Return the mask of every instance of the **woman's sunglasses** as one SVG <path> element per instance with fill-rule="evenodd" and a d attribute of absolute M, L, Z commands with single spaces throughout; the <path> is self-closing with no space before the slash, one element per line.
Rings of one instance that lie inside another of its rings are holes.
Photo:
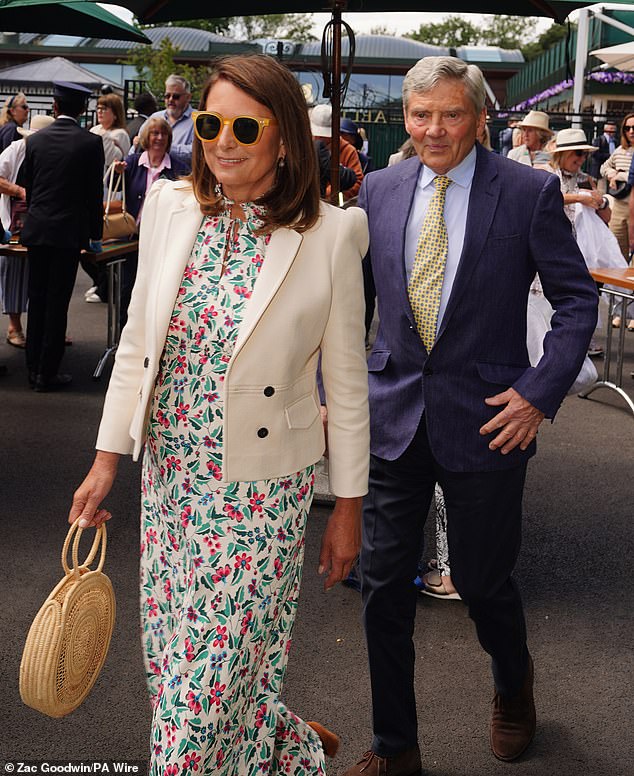
<path fill-rule="evenodd" d="M 257 144 L 260 140 L 265 127 L 277 125 L 277 120 L 273 118 L 261 118 L 249 116 L 237 116 L 229 120 L 218 113 L 203 111 L 193 111 L 192 116 L 196 136 L 203 142 L 213 142 L 217 140 L 224 126 L 229 126 L 235 139 L 240 145 L 248 146 Z"/>

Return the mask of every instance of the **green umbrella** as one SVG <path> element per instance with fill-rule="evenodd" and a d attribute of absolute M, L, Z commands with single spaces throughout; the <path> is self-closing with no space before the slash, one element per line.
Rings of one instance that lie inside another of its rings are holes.
<path fill-rule="evenodd" d="M 0 29 L 4 32 L 26 32 L 73 35 L 88 37 L 133 41 L 143 43 L 151 42 L 142 32 L 95 3 L 86 0 L 5 0 L 0 0 Z"/>

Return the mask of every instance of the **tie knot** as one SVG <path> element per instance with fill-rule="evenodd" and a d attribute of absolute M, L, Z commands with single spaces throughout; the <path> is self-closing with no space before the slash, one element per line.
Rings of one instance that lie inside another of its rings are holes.
<path fill-rule="evenodd" d="M 447 189 L 452 182 L 451 179 L 443 175 L 439 175 L 434 178 L 434 185 L 437 192 L 442 195 L 446 193 Z"/>

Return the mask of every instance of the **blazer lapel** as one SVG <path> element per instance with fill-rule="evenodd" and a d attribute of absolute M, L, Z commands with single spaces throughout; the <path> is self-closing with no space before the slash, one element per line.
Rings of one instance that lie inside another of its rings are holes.
<path fill-rule="evenodd" d="M 495 215 L 500 194 L 500 184 L 497 172 L 489 157 L 490 153 L 477 144 L 477 161 L 471 188 L 463 248 L 452 290 L 438 335 L 438 340 L 446 328 L 449 320 L 459 304 L 462 294 L 469 288 L 471 276 L 481 255 Z"/>
<path fill-rule="evenodd" d="M 393 186 L 395 204 L 388 222 L 394 225 L 389 231 L 396 236 L 398 247 L 399 266 L 397 275 L 398 281 L 396 285 L 401 295 L 400 305 L 405 309 L 411 324 L 416 326 L 414 317 L 409 300 L 407 276 L 405 265 L 405 244 L 406 232 L 421 167 L 419 160 L 417 164 L 408 165 L 403 161 L 399 165 L 405 165 L 403 173 L 400 178 Z"/>
<path fill-rule="evenodd" d="M 266 250 L 264 261 L 255 285 L 253 293 L 246 306 L 244 316 L 240 326 L 232 358 L 234 360 L 245 343 L 259 320 L 271 302 L 287 274 L 300 248 L 303 238 L 301 234 L 289 228 L 279 228 L 273 232 Z"/>

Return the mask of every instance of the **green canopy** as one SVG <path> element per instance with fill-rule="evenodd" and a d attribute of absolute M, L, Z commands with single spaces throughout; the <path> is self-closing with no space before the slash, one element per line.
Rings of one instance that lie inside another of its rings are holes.
<path fill-rule="evenodd" d="M 100 6 L 87 0 L 5 0 L 0 0 L 0 30 L 4 32 L 25 32 L 74 35 L 78 36 L 133 41 L 143 43 L 151 42 L 143 33 Z"/>

